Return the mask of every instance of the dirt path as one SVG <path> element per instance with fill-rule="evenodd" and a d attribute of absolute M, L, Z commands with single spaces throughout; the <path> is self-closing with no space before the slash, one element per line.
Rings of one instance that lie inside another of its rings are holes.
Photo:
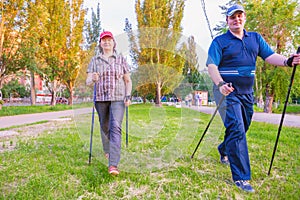
<path fill-rule="evenodd" d="M 73 117 L 73 116 L 87 113 L 91 113 L 92 109 L 93 108 L 82 108 L 78 109 L 70 110 L 51 112 L 27 114 L 10 116 L 0 117 L 0 128 L 8 128 L 14 126 L 26 125 L 42 121 L 55 120 L 64 117 Z"/>
<path fill-rule="evenodd" d="M 66 126 L 67 125 L 72 123 L 72 120 L 69 118 L 67 118 L 63 120 L 55 120 L 40 124 L 25 126 L 9 129 L 11 130 L 0 131 L 0 153 L 7 151 L 11 151 L 17 148 L 18 142 L 23 141 L 25 141 L 29 139 L 35 138 L 41 135 L 42 134 L 53 134 L 58 129 Z"/>

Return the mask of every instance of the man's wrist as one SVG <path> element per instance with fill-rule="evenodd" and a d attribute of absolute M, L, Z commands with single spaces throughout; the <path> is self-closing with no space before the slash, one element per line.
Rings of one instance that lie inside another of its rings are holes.
<path fill-rule="evenodd" d="M 283 66 L 288 66 L 287 63 L 287 59 L 285 59 L 283 64 L 285 65 Z"/>

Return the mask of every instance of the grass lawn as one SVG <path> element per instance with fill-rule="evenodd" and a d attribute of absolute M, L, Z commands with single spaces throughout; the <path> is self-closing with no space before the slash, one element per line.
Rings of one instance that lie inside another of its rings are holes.
<path fill-rule="evenodd" d="M 298 104 L 288 104 L 286 108 L 286 113 L 289 114 L 299 115 L 300 113 L 300 105 Z M 284 108 L 284 104 L 281 104 L 277 107 L 273 106 L 272 109 L 272 113 L 282 114 Z M 254 109 L 257 112 L 263 112 L 264 109 L 262 108 L 258 108 L 255 104 Z"/>
<path fill-rule="evenodd" d="M 18 199 L 22 200 L 53 199 L 178 199 L 298 199 L 300 195 L 300 161 L 299 157 L 300 129 L 296 128 L 283 127 L 270 177 L 267 174 L 277 133 L 277 125 L 253 122 L 248 133 L 248 141 L 252 172 L 252 179 L 251 183 L 256 192 L 252 194 L 241 191 L 234 186 L 231 180 L 230 167 L 219 164 L 219 156 L 216 148 L 223 136 L 224 131 L 220 118 L 216 117 L 192 160 L 190 157 L 204 130 L 211 116 L 188 109 L 165 106 L 159 108 L 146 104 L 130 105 L 129 112 L 129 146 L 125 147 L 125 133 L 123 133 L 122 154 L 119 167 L 122 173 L 117 177 L 110 176 L 107 171 L 107 162 L 102 151 L 99 129 L 96 116 L 93 143 L 93 152 L 92 163 L 88 166 L 89 145 L 91 122 L 91 114 L 74 116 L 72 121 L 49 123 L 44 124 L 45 130 L 41 130 L 41 124 L 10 130 L 17 132 L 16 136 L 6 137 L 0 137 L 0 144 L 3 150 L 0 154 L 0 199 Z M 25 130 L 28 134 L 22 135 Z"/>
<path fill-rule="evenodd" d="M 25 106 L 21 106 L 23 105 L 17 106 L 3 106 L 1 110 L 0 111 L 0 117 L 3 116 L 8 116 L 24 114 L 40 113 L 45 112 L 51 112 L 64 110 L 77 109 L 75 108 L 91 107 L 92 105 L 92 103 L 81 103 L 79 104 L 69 105 L 61 104 L 57 104 L 54 106 L 49 105 L 45 105 Z"/>
<path fill-rule="evenodd" d="M 0 111 L 0 117 L 3 116 L 8 116 L 24 114 L 40 113 L 45 112 L 51 112 L 65 110 L 75 109 L 79 108 L 90 107 L 92 106 L 92 102 L 82 103 L 70 105 L 60 104 L 56 104 L 55 106 L 47 105 L 41 105 L 27 106 L 29 105 L 24 106 L 20 105 L 21 106 L 3 106 L 1 110 Z M 286 109 L 286 114 L 291 114 L 300 115 L 300 105 L 298 104 L 289 104 Z M 281 114 L 283 110 L 284 105 L 282 104 L 276 108 L 274 106 L 272 112 Z M 263 112 L 263 108 L 258 108 L 255 104 L 254 108 L 255 112 Z"/>

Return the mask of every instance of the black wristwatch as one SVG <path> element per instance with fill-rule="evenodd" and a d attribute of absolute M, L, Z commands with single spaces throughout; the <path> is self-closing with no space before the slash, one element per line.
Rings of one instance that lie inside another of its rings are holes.
<path fill-rule="evenodd" d="M 218 85 L 217 84 L 218 88 L 219 88 L 224 85 L 227 84 L 225 81 L 220 81 Z"/>

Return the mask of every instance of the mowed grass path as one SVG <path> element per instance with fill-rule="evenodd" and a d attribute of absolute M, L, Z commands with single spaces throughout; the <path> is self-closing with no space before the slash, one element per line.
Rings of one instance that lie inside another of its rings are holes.
<path fill-rule="evenodd" d="M 253 122 L 248 133 L 248 141 L 252 172 L 252 184 L 256 192 L 252 195 L 239 190 L 233 185 L 229 167 L 219 164 L 219 156 L 216 148 L 223 136 L 224 130 L 218 116 L 213 122 L 193 159 L 190 157 L 204 130 L 211 116 L 188 109 L 165 106 L 161 108 L 157 108 L 150 105 L 132 105 L 129 109 L 129 146 L 125 148 L 125 132 L 123 133 L 122 154 L 120 166 L 121 174 L 117 177 L 110 176 L 107 172 L 107 162 L 103 155 L 99 133 L 99 124 L 95 123 L 92 164 L 88 166 L 89 143 L 91 120 L 91 114 L 74 117 L 73 121 L 61 122 L 54 124 L 45 123 L 44 125 L 53 127 L 35 136 L 0 138 L 0 144 L 5 148 L 14 142 L 15 148 L 0 153 L 0 199 L 99 199 L 298 199 L 300 195 L 300 162 L 299 158 L 300 128 L 283 127 L 270 177 L 267 176 L 278 126 L 263 123 Z M 22 133 L 22 128 L 18 128 L 18 132 Z M 32 132 L 37 131 L 33 127 Z"/>

